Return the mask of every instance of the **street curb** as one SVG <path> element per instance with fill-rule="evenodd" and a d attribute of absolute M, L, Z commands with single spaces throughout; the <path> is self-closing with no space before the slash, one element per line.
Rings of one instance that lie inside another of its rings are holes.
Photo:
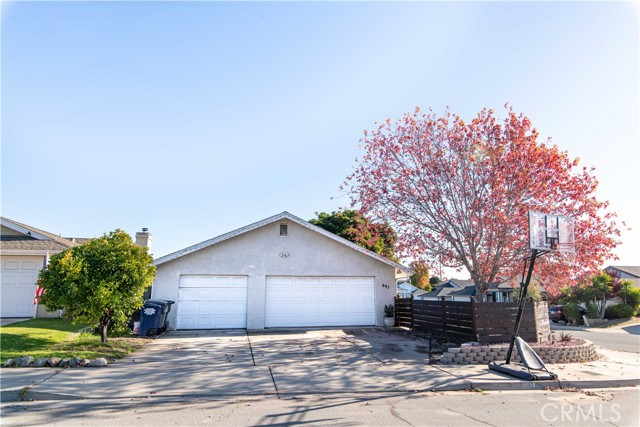
<path fill-rule="evenodd" d="M 515 391 L 538 390 L 544 390 L 548 388 L 568 388 L 587 389 L 614 388 L 640 386 L 640 379 L 627 379 L 625 380 L 569 380 L 565 381 L 561 380 L 547 381 L 532 381 L 494 382 L 472 381 L 472 388 L 490 391 Z"/>
<path fill-rule="evenodd" d="M 350 395 L 387 394 L 393 395 L 397 394 L 435 392 L 479 390 L 490 391 L 518 391 L 572 388 L 583 389 L 597 389 L 631 387 L 640 386 L 640 379 L 624 379 L 622 380 L 585 380 L 525 381 L 519 380 L 496 382 L 474 381 L 462 380 L 465 384 L 455 384 L 430 387 L 424 389 L 392 390 L 388 389 L 377 391 L 368 390 L 356 391 L 306 391 L 296 392 L 291 390 L 280 393 L 281 397 L 290 396 L 346 394 Z M 97 397 L 68 395 L 33 391 L 29 389 L 25 393 L 20 390 L 6 390 L 1 392 L 1 402 L 40 401 L 96 400 L 113 399 L 158 399 L 162 398 L 183 399 L 198 399 L 231 397 L 236 398 L 243 396 L 250 397 L 277 397 L 276 392 L 255 394 L 233 393 L 156 394 L 132 395 L 116 397 Z"/>

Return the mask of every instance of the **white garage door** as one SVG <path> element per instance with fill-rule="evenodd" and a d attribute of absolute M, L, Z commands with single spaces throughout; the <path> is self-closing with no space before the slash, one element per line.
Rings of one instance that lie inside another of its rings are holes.
<path fill-rule="evenodd" d="M 266 300 L 265 327 L 309 327 L 332 326 L 357 326 L 376 325 L 375 309 L 374 281 L 372 277 L 267 277 L 266 288 Z"/>
<path fill-rule="evenodd" d="M 246 328 L 247 300 L 247 278 L 243 276 L 184 275 L 180 277 L 178 302 L 177 307 L 177 329 L 205 329 L 228 328 Z"/>
<path fill-rule="evenodd" d="M 1 283 L 1 308 L 0 315 L 3 317 L 34 317 L 36 307 L 33 303 L 38 275 L 43 263 L 43 257 L 33 256 L 2 256 Z"/>

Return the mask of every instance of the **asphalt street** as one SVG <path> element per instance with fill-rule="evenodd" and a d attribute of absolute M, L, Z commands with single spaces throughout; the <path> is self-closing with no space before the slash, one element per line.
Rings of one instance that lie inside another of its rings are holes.
<path fill-rule="evenodd" d="M 573 337 L 590 340 L 596 345 L 610 350 L 621 351 L 636 353 L 640 353 L 640 324 L 628 325 L 630 326 L 602 328 L 586 328 L 565 327 L 553 325 L 552 329 L 557 330 L 563 330 L 570 333 Z"/>
<path fill-rule="evenodd" d="M 588 391 L 572 390 L 525 391 L 517 392 L 484 392 L 480 391 L 400 394 L 340 395 L 308 395 L 280 400 L 276 397 L 242 398 L 211 400 L 181 400 L 137 399 L 94 401 L 19 402 L 2 405 L 2 426 L 115 426 L 193 426 L 204 425 L 229 426 L 444 426 L 637 426 L 640 419 L 640 390 L 626 388 Z"/>

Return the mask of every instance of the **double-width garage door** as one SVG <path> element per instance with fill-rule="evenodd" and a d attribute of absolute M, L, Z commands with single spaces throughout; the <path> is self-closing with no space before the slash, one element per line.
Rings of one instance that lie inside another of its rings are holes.
<path fill-rule="evenodd" d="M 177 329 L 205 329 L 228 328 L 246 328 L 247 308 L 247 276 L 221 276 L 185 275 L 180 277 L 177 313 Z"/>
<path fill-rule="evenodd" d="M 374 281 L 372 277 L 280 277 L 268 276 L 266 280 L 265 327 L 312 327 L 335 326 L 367 326 L 376 324 Z M 247 328 L 247 276 L 184 275 L 180 277 L 177 311 L 177 329 L 185 329 Z"/>
<path fill-rule="evenodd" d="M 265 327 L 310 327 L 333 326 L 363 326 L 376 324 L 374 282 L 373 277 L 276 277 L 268 276 L 266 282 Z"/>

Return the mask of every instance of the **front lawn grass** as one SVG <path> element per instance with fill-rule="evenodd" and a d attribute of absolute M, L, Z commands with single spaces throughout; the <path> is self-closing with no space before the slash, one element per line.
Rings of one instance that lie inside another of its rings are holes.
<path fill-rule="evenodd" d="M 120 358 L 140 347 L 147 341 L 143 339 L 133 338 L 109 338 L 107 343 L 102 344 L 99 336 L 84 332 L 78 334 L 87 325 L 79 324 L 72 324 L 68 319 L 32 319 L 25 321 L 8 325 L 0 328 L 0 364 L 9 359 L 28 355 L 38 358 L 58 357 L 62 358 L 79 357 L 92 359 L 98 357 L 104 357 L 111 360 Z"/>

